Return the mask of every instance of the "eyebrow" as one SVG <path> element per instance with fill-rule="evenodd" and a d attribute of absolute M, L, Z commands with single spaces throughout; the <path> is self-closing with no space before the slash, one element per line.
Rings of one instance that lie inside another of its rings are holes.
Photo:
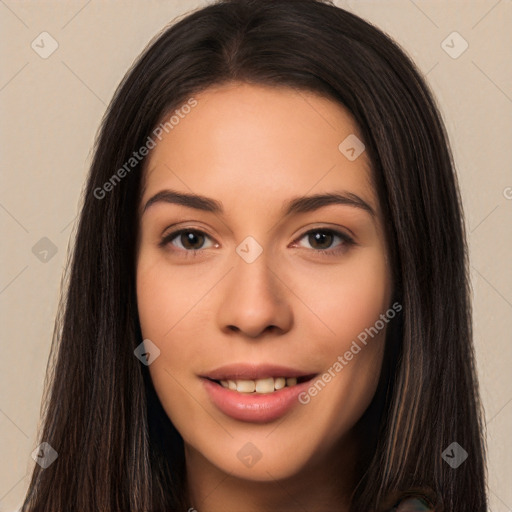
<path fill-rule="evenodd" d="M 325 193 L 293 198 L 286 202 L 283 207 L 283 216 L 314 211 L 328 205 L 336 204 L 354 207 L 365 211 L 375 218 L 375 211 L 369 204 L 356 194 L 345 192 L 339 193 Z M 163 203 L 177 204 L 191 208 L 216 214 L 224 214 L 224 209 L 222 203 L 214 199 L 200 195 L 191 193 L 184 193 L 166 189 L 157 193 L 147 201 L 142 212 L 143 213 L 154 204 Z"/>

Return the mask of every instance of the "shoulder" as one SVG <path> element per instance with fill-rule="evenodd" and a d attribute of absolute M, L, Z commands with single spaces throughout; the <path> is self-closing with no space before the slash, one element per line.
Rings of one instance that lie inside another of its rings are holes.
<path fill-rule="evenodd" d="M 389 512 L 434 512 L 434 510 L 430 507 L 426 501 L 420 498 L 406 498 L 395 505 Z"/>

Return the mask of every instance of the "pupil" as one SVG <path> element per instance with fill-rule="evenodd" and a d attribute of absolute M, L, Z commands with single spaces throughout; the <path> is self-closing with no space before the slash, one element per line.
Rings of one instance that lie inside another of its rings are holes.
<path fill-rule="evenodd" d="M 325 242 L 326 237 L 329 242 L 332 235 L 321 232 L 316 232 L 313 237 L 315 240 L 315 242 L 321 242 L 319 243 Z M 327 245 L 327 247 L 331 244 L 329 243 Z"/>
<path fill-rule="evenodd" d="M 195 247 L 193 247 L 194 243 L 194 240 L 197 244 L 197 238 L 201 238 L 201 236 L 198 237 L 195 233 L 191 232 L 187 232 L 189 233 L 183 233 L 182 236 L 185 240 L 185 244 L 182 239 L 182 242 L 184 247 L 188 248 L 195 249 Z"/>

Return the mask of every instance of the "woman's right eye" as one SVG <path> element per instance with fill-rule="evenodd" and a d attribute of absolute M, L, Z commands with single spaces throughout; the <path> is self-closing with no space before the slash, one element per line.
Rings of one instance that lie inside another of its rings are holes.
<path fill-rule="evenodd" d="M 207 248 L 203 246 L 204 240 L 210 237 L 200 230 L 187 228 L 172 232 L 163 237 L 163 238 L 159 244 L 160 247 L 164 247 L 168 245 L 171 245 L 187 253 L 191 253 L 194 255 L 202 249 Z"/>

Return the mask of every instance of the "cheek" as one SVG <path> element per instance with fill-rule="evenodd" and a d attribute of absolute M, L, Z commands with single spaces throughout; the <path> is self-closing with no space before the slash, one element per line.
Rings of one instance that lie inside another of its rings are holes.
<path fill-rule="evenodd" d="M 172 339 L 177 325 L 190 324 L 190 319 L 200 308 L 201 299 L 211 286 L 212 278 L 199 271 L 192 271 L 188 268 L 181 268 L 168 262 L 165 257 L 151 250 L 142 251 L 138 261 L 136 281 L 137 291 L 137 303 L 139 318 L 143 336 L 167 343 Z"/>
<path fill-rule="evenodd" d="M 191 395 L 197 393 L 198 389 L 190 389 L 190 371 L 200 352 L 200 344 L 204 337 L 201 331 L 202 324 L 199 320 L 203 317 L 200 300 L 212 285 L 208 276 L 191 273 L 170 265 L 160 255 L 142 251 L 137 262 L 137 274 L 136 278 L 138 314 L 143 338 L 151 340 L 160 350 L 160 355 L 148 367 L 155 390 L 169 418 L 178 428 L 189 422 L 201 422 L 200 411 L 194 401 L 190 399 Z M 187 432 L 184 428 L 185 439 Z"/>
<path fill-rule="evenodd" d="M 391 284 L 386 260 L 381 250 L 363 252 L 336 268 L 328 279 L 322 278 L 325 286 L 316 289 L 316 293 L 309 293 L 310 303 L 318 316 L 330 329 L 322 328 L 323 336 L 318 335 L 318 321 L 310 323 L 309 330 L 312 336 L 316 325 L 315 348 L 315 358 L 323 368 L 321 374 L 314 380 L 302 400 L 311 415 L 316 417 L 323 430 L 327 446 L 354 425 L 364 412 L 374 395 L 378 382 L 384 350 L 387 322 L 382 320 L 391 305 Z"/>
<path fill-rule="evenodd" d="M 187 345 L 183 343 L 174 343 L 173 338 L 173 327 L 185 313 L 180 313 L 184 306 L 185 297 L 181 297 L 176 288 L 176 282 L 166 275 L 161 266 L 155 263 L 151 264 L 142 258 L 139 263 L 137 271 L 137 303 L 140 324 L 143 338 L 151 340 L 160 350 L 160 354 L 148 367 L 155 391 L 163 407 L 173 424 L 180 423 L 179 418 L 175 417 L 174 413 L 182 414 L 186 417 L 193 417 L 196 412 L 183 394 L 183 390 L 179 383 L 183 381 L 184 376 L 181 372 L 192 358 L 192 354 L 187 354 Z"/>
<path fill-rule="evenodd" d="M 374 394 L 378 381 L 384 351 L 387 322 L 383 321 L 382 317 L 390 307 L 392 289 L 387 261 L 382 250 L 376 248 L 372 251 L 367 250 L 356 253 L 342 265 L 333 268 L 331 274 L 311 275 L 302 279 L 303 295 L 308 288 L 308 304 L 316 315 L 310 317 L 307 329 L 311 338 L 315 340 L 315 353 L 313 357 L 322 371 L 320 378 L 325 382 L 320 382 L 310 394 L 311 404 L 315 408 L 325 401 L 338 404 L 332 410 L 345 410 L 343 417 L 347 420 L 349 416 L 353 419 L 363 412 Z M 321 412 L 325 417 L 326 422 L 337 421 L 329 412 Z M 310 284 L 316 281 L 325 285 L 314 287 Z M 322 320 L 321 330 L 318 327 L 318 319 Z"/>
<path fill-rule="evenodd" d="M 137 269 L 136 283 L 137 289 L 137 306 L 143 337 L 151 339 L 163 339 L 173 324 L 173 319 L 170 315 L 174 315 L 175 306 L 180 306 L 185 297 L 180 297 L 180 288 L 166 269 L 157 258 L 143 252 L 139 258 Z"/>
<path fill-rule="evenodd" d="M 364 333 L 375 325 L 390 306 L 391 294 L 391 285 L 387 261 L 380 250 L 362 252 L 354 255 L 346 264 L 333 268 L 330 274 L 325 273 L 302 278 L 303 296 L 307 291 L 308 304 L 317 317 L 312 320 L 321 319 L 323 324 L 321 332 L 325 333 L 320 337 L 316 336 L 317 349 L 325 354 L 341 354 L 350 348 L 352 342 L 360 336 L 364 339 Z M 379 321 L 379 331 L 383 330 Z"/>
<path fill-rule="evenodd" d="M 197 355 L 197 348 L 194 343 L 179 341 L 177 333 L 186 325 L 188 340 L 201 339 L 194 334 L 196 322 L 191 321 L 200 309 L 197 305 L 201 295 L 201 290 L 197 288 L 188 288 L 181 283 L 176 270 L 154 259 L 147 258 L 147 262 L 141 259 L 137 273 L 137 303 L 139 319 L 142 333 L 144 339 L 149 339 L 160 348 L 160 356 L 150 365 L 150 371 L 166 371 L 179 372 L 193 356 L 194 350 Z"/>

